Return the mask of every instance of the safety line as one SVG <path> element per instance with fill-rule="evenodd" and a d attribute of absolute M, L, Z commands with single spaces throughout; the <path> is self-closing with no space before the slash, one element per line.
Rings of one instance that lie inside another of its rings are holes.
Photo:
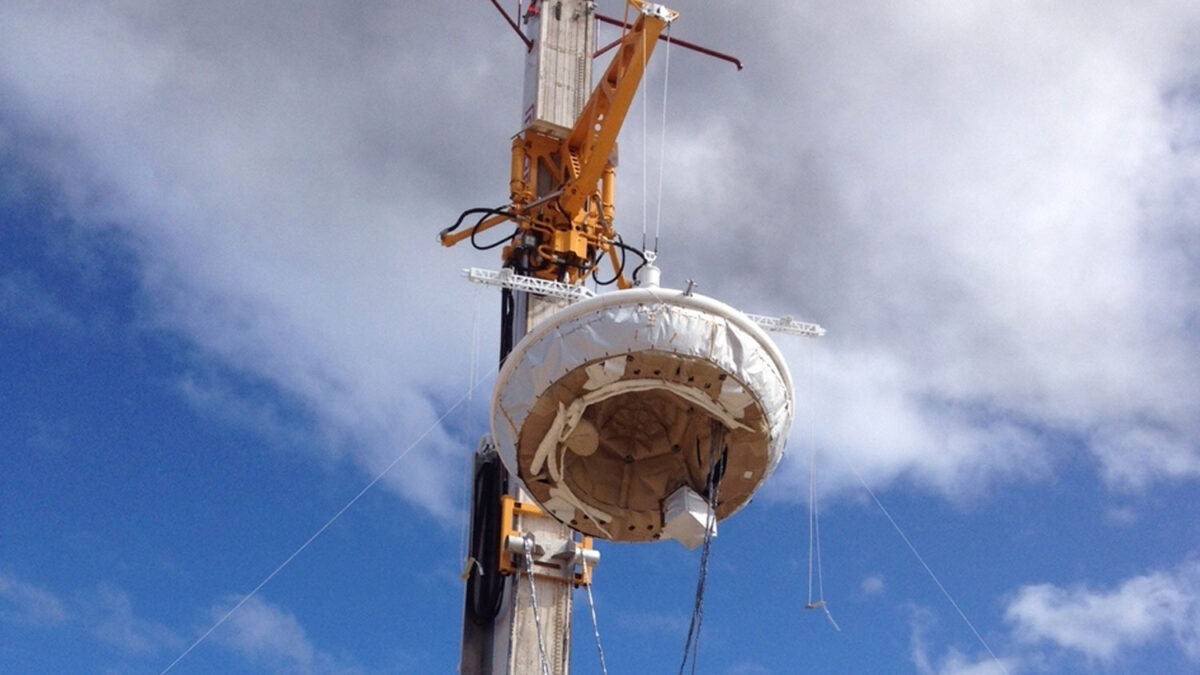
<path fill-rule="evenodd" d="M 942 583 L 880 500 L 861 475 L 849 461 L 844 461 L 890 523 L 911 552 L 921 565 L 938 588 L 983 647 L 995 662 L 1002 672 L 1008 675 L 1009 671 L 991 648 Z"/>
<path fill-rule="evenodd" d="M 473 391 L 469 390 L 430 426 L 426 429 L 386 467 L 330 518 L 312 535 L 258 584 L 164 669 L 159 674 L 164 675 L 171 670 L 207 638 L 302 552 L 319 537 L 339 518 L 348 510 L 368 491 L 373 487 L 388 473 L 430 433 L 435 429 L 453 412 L 472 395 Z"/>

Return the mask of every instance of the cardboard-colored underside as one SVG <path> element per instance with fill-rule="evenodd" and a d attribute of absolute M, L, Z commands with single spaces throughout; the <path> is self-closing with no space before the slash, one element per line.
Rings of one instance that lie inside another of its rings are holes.
<path fill-rule="evenodd" d="M 583 457 L 569 450 L 561 451 L 563 481 L 575 497 L 589 506 L 614 518 L 598 526 L 590 516 L 575 508 L 573 517 L 561 519 L 580 532 L 617 541 L 654 541 L 661 537 L 663 501 L 683 484 L 704 495 L 710 466 L 712 416 L 666 389 L 634 392 L 607 399 L 589 407 L 583 416 L 599 433 L 600 442 L 594 453 Z M 729 429 L 726 435 L 726 463 L 718 493 L 717 517 L 719 521 L 738 509 L 749 499 L 765 473 L 769 460 L 769 436 L 759 402 L 752 399 L 737 420 L 750 429 Z M 545 468 L 537 475 L 529 475 L 535 453 L 557 415 L 560 404 L 567 406 L 586 391 L 584 385 L 588 378 L 585 363 L 558 380 L 537 400 L 519 432 L 518 457 L 521 478 L 540 503 L 549 500 L 553 484 Z M 729 376 L 708 361 L 649 349 L 627 355 L 623 379 L 654 378 L 690 386 L 717 400 Z"/>

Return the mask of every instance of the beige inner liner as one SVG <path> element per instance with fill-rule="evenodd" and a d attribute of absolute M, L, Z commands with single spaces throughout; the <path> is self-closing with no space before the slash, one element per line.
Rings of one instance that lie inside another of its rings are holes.
<path fill-rule="evenodd" d="M 617 541 L 656 541 L 661 535 L 663 501 L 683 484 L 703 495 L 710 466 L 710 442 L 714 414 L 667 389 L 684 385 L 717 404 L 710 408 L 726 408 L 732 400 L 746 405 L 729 408 L 736 417 L 735 426 L 727 431 L 727 462 L 718 493 L 717 518 L 723 519 L 746 503 L 767 469 L 769 438 L 760 405 L 732 378 L 706 360 L 651 350 L 625 355 L 624 372 L 616 381 L 661 380 L 665 388 L 623 393 L 587 406 L 572 436 L 550 449 L 560 483 L 554 477 L 544 448 L 539 462 L 538 450 L 565 408 L 588 392 L 587 363 L 559 379 L 538 399 L 519 432 L 518 459 L 522 478 L 539 502 L 549 505 L 553 514 L 580 532 Z"/>

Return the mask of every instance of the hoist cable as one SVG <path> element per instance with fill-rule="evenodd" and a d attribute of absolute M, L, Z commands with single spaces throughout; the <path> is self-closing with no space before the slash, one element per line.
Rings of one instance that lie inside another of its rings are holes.
<path fill-rule="evenodd" d="M 648 97 L 643 90 L 642 97 L 642 133 L 643 147 L 642 194 L 642 249 L 646 251 L 647 243 L 648 207 L 648 112 Z M 642 66 L 642 77 L 645 78 L 648 61 L 648 54 L 645 28 L 641 33 L 643 62 Z"/>
<path fill-rule="evenodd" d="M 531 607 L 534 619 L 536 639 L 541 661 L 541 667 L 543 675 L 550 675 L 550 668 L 543 638 L 539 611 L 537 603 L 536 588 L 533 569 L 531 535 L 525 535 L 522 539 L 524 550 L 526 573 L 530 590 Z"/>
<path fill-rule="evenodd" d="M 706 587 L 709 559 L 714 531 L 720 479 L 723 472 L 723 460 L 719 471 L 717 459 L 719 447 L 724 454 L 725 427 L 715 420 L 712 426 L 712 433 L 709 457 L 709 469 L 706 485 L 706 497 L 707 505 L 704 536 L 701 553 L 697 583 L 692 615 L 685 643 L 683 656 L 678 673 L 683 675 L 690 657 L 692 675 L 696 672 L 698 653 L 703 617 L 703 604 Z"/>
<path fill-rule="evenodd" d="M 663 182 L 665 171 L 666 141 L 667 111 L 667 101 L 669 81 L 669 71 L 671 47 L 670 33 L 672 24 L 668 24 L 666 30 L 666 46 L 662 106 L 662 114 L 659 167 L 656 206 L 656 214 L 654 244 L 653 250 L 657 254 L 659 247 L 659 240 L 662 210 L 663 190 Z"/>

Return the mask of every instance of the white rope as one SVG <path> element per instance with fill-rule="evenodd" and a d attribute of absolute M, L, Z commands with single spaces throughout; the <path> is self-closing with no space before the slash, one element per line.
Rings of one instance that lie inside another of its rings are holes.
<path fill-rule="evenodd" d="M 808 406 L 809 413 L 807 423 L 809 451 L 809 528 L 808 597 L 807 610 L 822 609 L 832 627 L 840 633 L 840 628 L 832 615 L 824 594 L 819 517 L 819 500 L 817 489 L 815 463 L 816 451 L 814 414 L 812 402 L 813 370 L 812 347 L 808 351 L 808 378 L 807 386 L 809 391 Z M 818 595 L 815 601 L 813 596 L 814 560 Z"/>
<path fill-rule="evenodd" d="M 475 285 L 472 310 L 472 326 L 471 345 L 468 400 L 473 400 L 473 394 L 478 377 L 480 334 L 479 309 L 480 295 L 480 287 Z M 469 423 L 472 410 L 468 406 L 467 420 Z"/>
<path fill-rule="evenodd" d="M 809 461 L 809 512 L 808 523 L 809 527 L 808 538 L 808 590 L 807 603 L 811 607 L 814 601 L 813 594 L 815 548 L 816 524 L 815 489 L 815 475 L 814 471 L 815 455 L 815 449 L 810 446 Z"/>
<path fill-rule="evenodd" d="M 530 590 L 531 606 L 534 619 L 537 642 L 541 663 L 541 668 L 543 675 L 550 675 L 550 671 L 548 659 L 542 635 L 542 631 L 536 595 L 536 586 L 533 572 L 531 536 L 526 534 L 522 539 L 524 550 L 526 573 Z M 519 585 L 517 591 L 519 592 Z"/>
<path fill-rule="evenodd" d="M 643 90 L 642 95 L 642 129 L 643 151 L 642 190 L 642 251 L 647 250 L 648 200 L 648 115 L 647 111 L 648 97 Z M 645 78 L 648 61 L 648 55 L 645 29 L 641 34 L 643 59 L 642 70 L 642 77 Z"/>
<path fill-rule="evenodd" d="M 663 181 L 665 170 L 666 136 L 667 118 L 667 98 L 669 81 L 670 47 L 670 36 L 671 24 L 667 24 L 666 33 L 666 49 L 664 71 L 660 155 L 660 163 L 658 175 L 658 181 L 656 205 L 655 236 L 653 249 L 657 254 L 659 247 L 659 240 L 661 221 L 663 193 Z"/>
<path fill-rule="evenodd" d="M 585 587 L 592 623 L 594 636 L 599 657 L 600 664 L 603 675 L 608 675 L 603 647 L 601 642 L 595 605 L 590 582 Z M 583 560 L 582 564 L 585 580 L 588 576 L 588 568 L 586 560 Z"/>
<path fill-rule="evenodd" d="M 446 418 L 468 399 L 472 392 L 469 390 L 452 405 L 446 412 L 427 428 L 404 450 L 400 453 L 381 471 L 301 545 L 188 647 L 159 674 L 163 675 L 170 671 L 226 621 L 310 545 L 386 475 L 430 433 L 441 425 Z"/>
<path fill-rule="evenodd" d="M 846 464 L 893 527 L 910 551 L 918 561 L 935 584 L 973 634 L 978 641 L 995 662 L 1001 671 L 1007 675 L 1008 671 L 1003 662 L 997 656 L 936 575 L 876 495 L 852 464 L 846 460 Z"/>

